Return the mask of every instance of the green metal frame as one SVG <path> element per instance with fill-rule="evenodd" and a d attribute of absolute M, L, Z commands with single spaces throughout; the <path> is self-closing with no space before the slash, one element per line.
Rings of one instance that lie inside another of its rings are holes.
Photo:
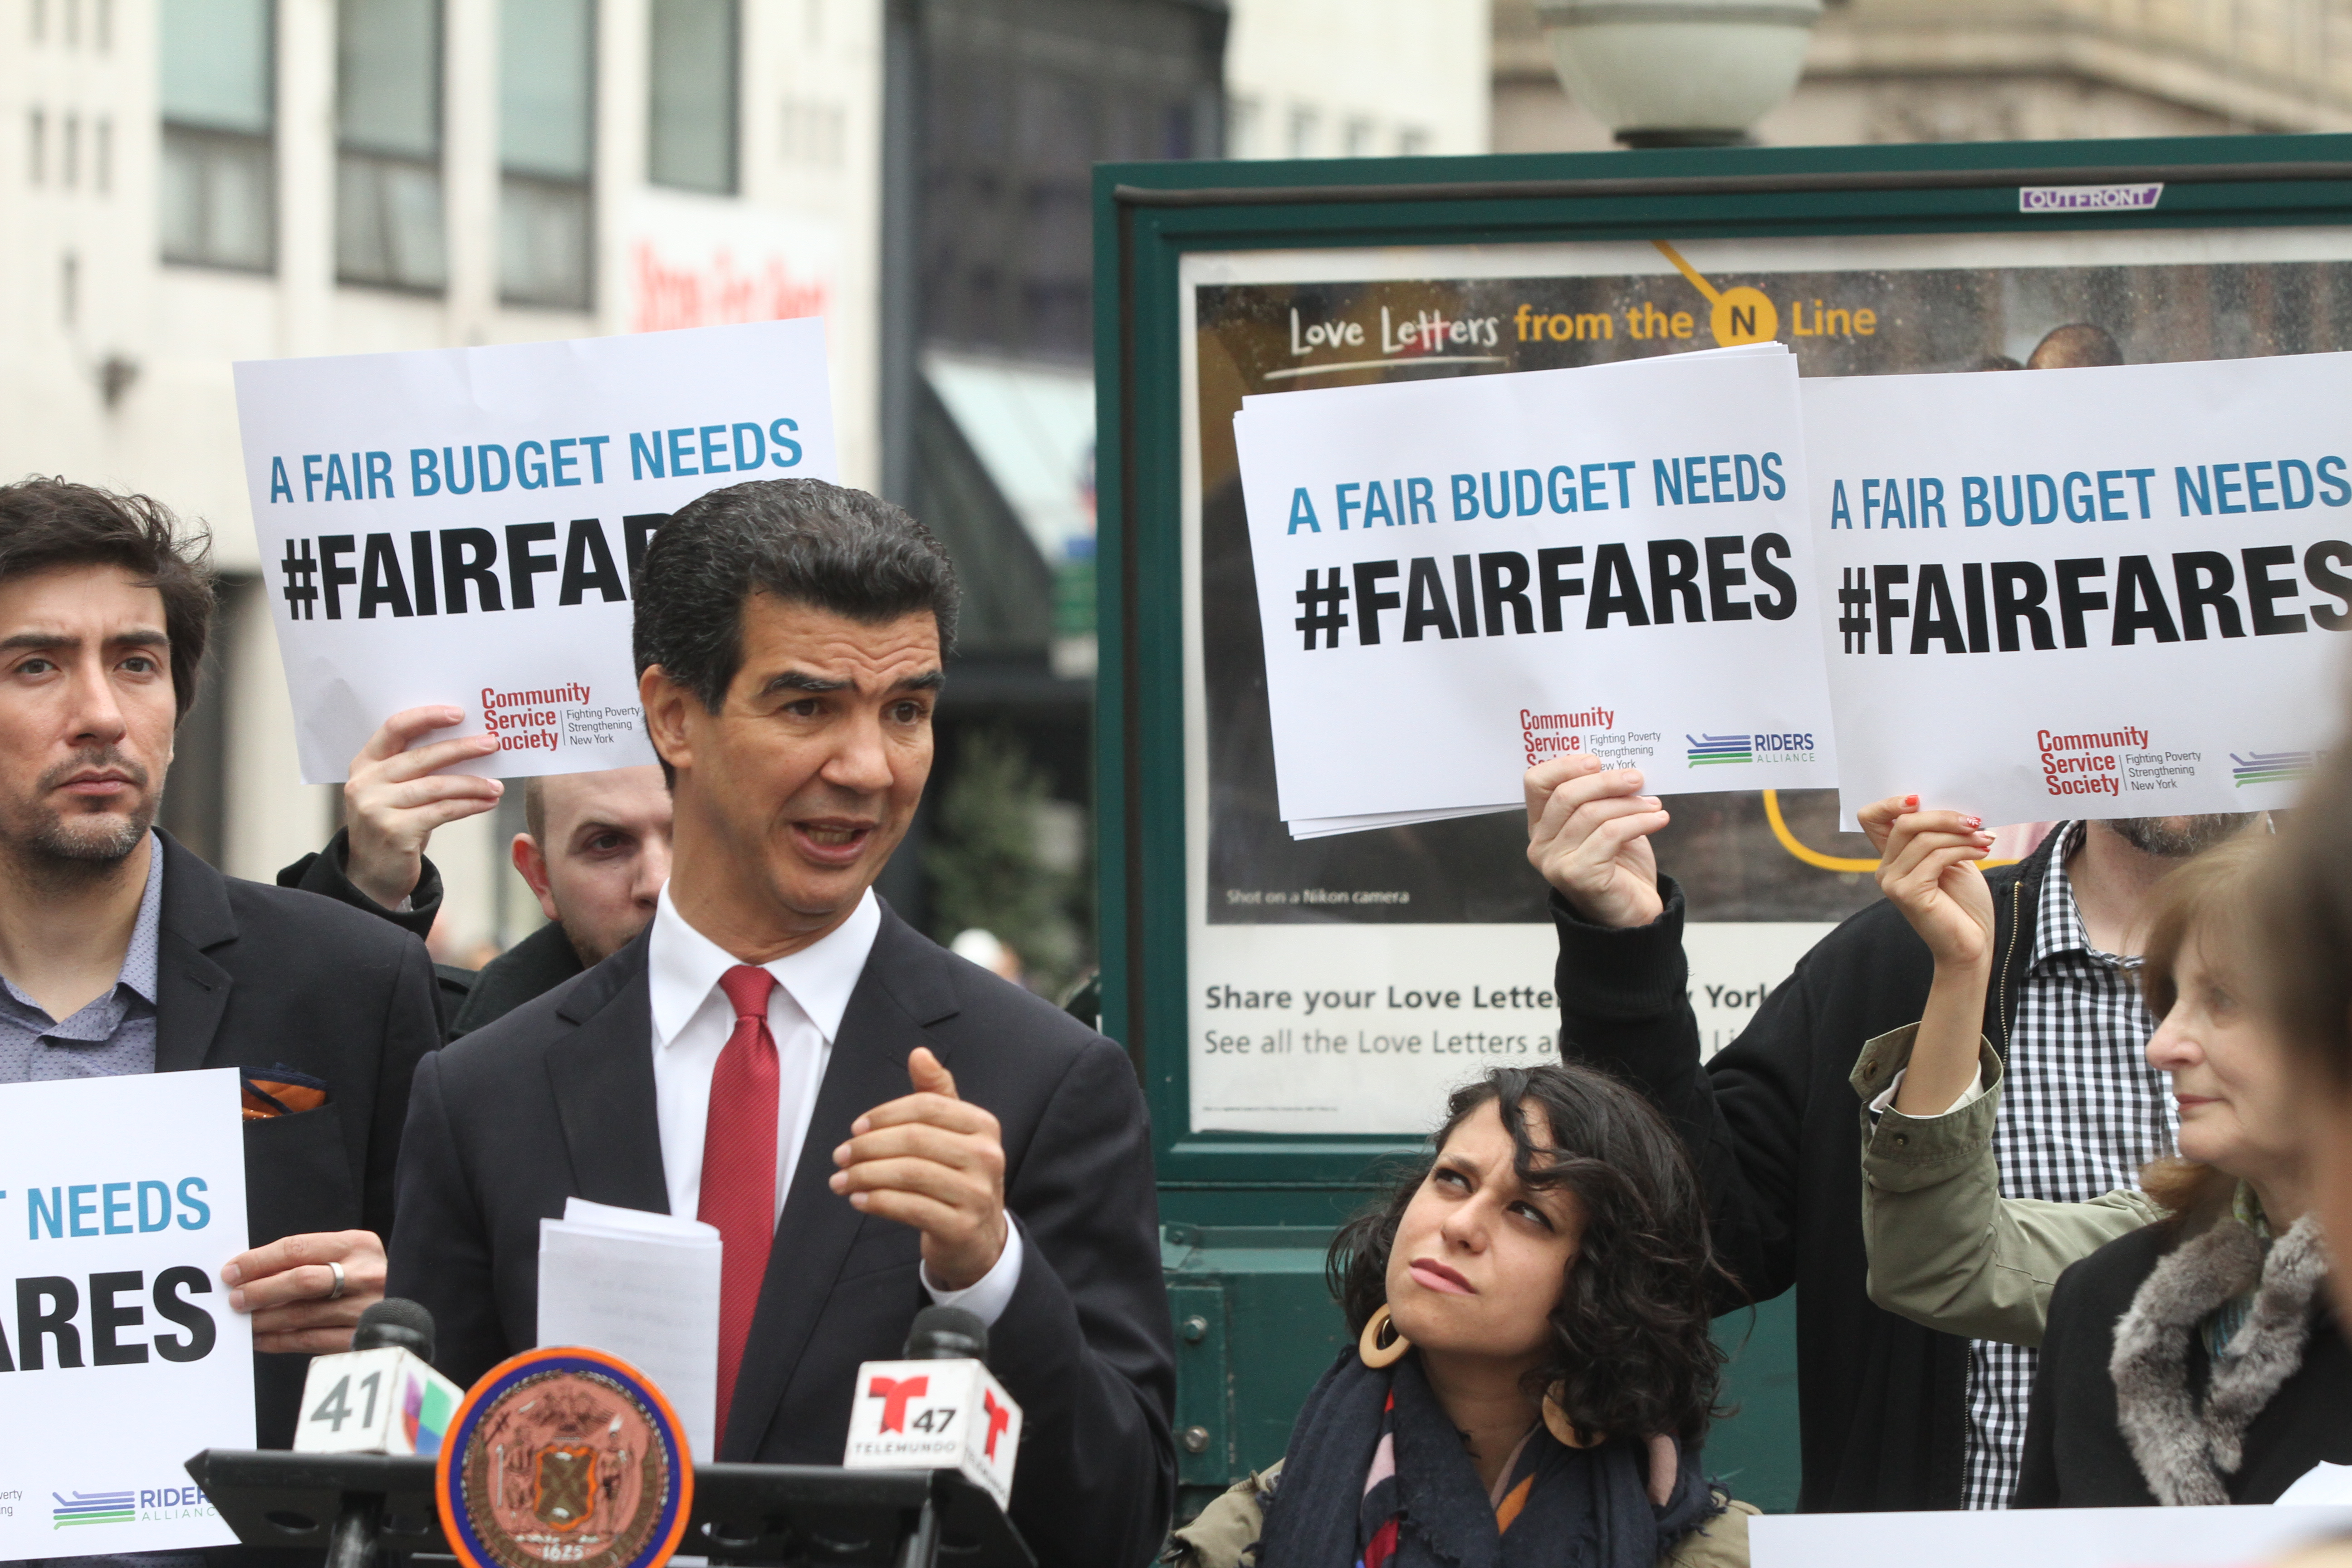
<path fill-rule="evenodd" d="M 1104 1030 L 1128 1046 L 1147 1082 L 1163 1192 L 1248 1189 L 1268 1194 L 1359 1188 L 1370 1161 L 1399 1152 L 1393 1141 L 1291 1135 L 1192 1134 L 1188 1127 L 1181 603 L 1165 586 L 1180 582 L 1178 262 L 1185 251 L 1736 237 L 2120 230 L 2352 223 L 2352 135 L 2316 135 L 2062 142 L 1685 151 L 1329 162 L 1225 162 L 1098 165 L 1095 174 L 1099 629 L 1097 719 L 1099 917 Z M 2019 184 L 2085 184 L 2154 181 L 2168 186 L 2155 213 L 2019 214 Z"/>
<path fill-rule="evenodd" d="M 1740 237 L 2015 233 L 2352 224 L 2352 135 L 2003 144 L 1691 151 L 1442 159 L 1098 165 L 1095 176 L 1098 534 L 1097 826 L 1102 1028 L 1127 1047 L 1148 1087 L 1180 1346 L 1179 1434 L 1186 1517 L 1240 1468 L 1270 1461 L 1298 1401 L 1342 1333 L 1315 1266 L 1333 1225 L 1363 1198 L 1379 1161 L 1410 1152 L 1397 1139 L 1193 1133 L 1189 1127 L 1181 617 L 1179 260 L 1186 251 Z M 1709 1447 L 1711 1468 L 1766 1507 L 1791 1507 L 1795 1492 L 1793 1301 L 1785 1297 L 1717 1324 L 1736 1357 L 1726 1390 L 1749 1412 Z M 2167 186 L 2157 212 L 2051 215 L 2017 212 L 2018 185 L 2157 183 Z"/>

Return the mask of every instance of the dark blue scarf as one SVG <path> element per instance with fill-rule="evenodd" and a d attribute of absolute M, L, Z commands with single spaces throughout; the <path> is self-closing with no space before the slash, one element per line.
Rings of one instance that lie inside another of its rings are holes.
<path fill-rule="evenodd" d="M 1529 1481 L 1527 1498 L 1504 1528 L 1457 1431 L 1440 1407 L 1414 1354 L 1384 1370 L 1365 1367 L 1351 1345 L 1318 1383 L 1297 1419 L 1257 1551 L 1258 1568 L 1356 1568 L 1388 1519 L 1396 1523 L 1388 1568 L 1654 1568 L 1665 1552 L 1719 1510 L 1690 1453 L 1678 1447 L 1675 1485 L 1664 1509 L 1647 1496 L 1647 1444 L 1620 1437 L 1591 1449 L 1570 1449 L 1538 1427 L 1512 1471 L 1512 1486 Z M 1391 1440 L 1395 1479 L 1367 1486 L 1384 1436 Z"/>

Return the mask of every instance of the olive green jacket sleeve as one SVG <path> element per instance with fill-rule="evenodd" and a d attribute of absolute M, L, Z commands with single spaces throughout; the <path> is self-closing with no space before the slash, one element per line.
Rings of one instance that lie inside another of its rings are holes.
<path fill-rule="evenodd" d="M 2162 1217 L 2166 1211 L 2138 1191 L 2120 1189 L 2080 1204 L 2001 1197 L 1992 1139 L 2002 1088 L 2002 1063 L 1988 1041 L 1979 1045 L 1985 1092 L 1974 1101 L 1940 1117 L 1913 1118 L 1889 1108 L 1874 1120 L 1868 1108 L 1908 1062 L 1917 1026 L 1912 1024 L 1866 1042 L 1851 1081 L 1863 1101 L 1863 1221 L 1869 1258 L 1868 1292 L 1874 1304 L 1930 1328 L 1961 1336 L 2033 1346 L 2042 1341 L 2051 1288 L 2063 1269 L 2115 1239 Z"/>
<path fill-rule="evenodd" d="M 1174 1531 L 1160 1561 L 1182 1568 L 1254 1568 L 1265 1507 L 1278 1481 L 1281 1461 L 1241 1479 L 1208 1505 L 1192 1521 Z M 1727 1499 L 1718 1492 L 1726 1510 L 1684 1538 L 1661 1563 L 1660 1568 L 1747 1568 L 1749 1562 L 1748 1521 L 1761 1510 L 1749 1504 Z"/>

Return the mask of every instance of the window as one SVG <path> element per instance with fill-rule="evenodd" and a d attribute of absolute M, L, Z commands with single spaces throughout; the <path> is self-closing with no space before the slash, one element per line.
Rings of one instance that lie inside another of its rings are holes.
<path fill-rule="evenodd" d="M 500 292 L 509 303 L 585 310 L 593 304 L 594 237 L 593 220 L 594 41 L 596 13 L 593 0 L 502 0 L 500 10 Z"/>
<path fill-rule="evenodd" d="M 444 288 L 447 274 L 441 163 L 441 19 L 439 0 L 338 0 L 338 72 L 337 274 L 342 281 L 427 290 Z"/>
<path fill-rule="evenodd" d="M 651 28 L 648 178 L 654 184 L 726 195 L 737 190 L 738 77 L 738 12 L 736 0 L 650 0 Z"/>
<path fill-rule="evenodd" d="M 160 182 L 162 247 L 166 261 L 267 270 L 275 266 L 274 44 L 271 0 L 161 0 L 161 100 L 163 143 Z"/>

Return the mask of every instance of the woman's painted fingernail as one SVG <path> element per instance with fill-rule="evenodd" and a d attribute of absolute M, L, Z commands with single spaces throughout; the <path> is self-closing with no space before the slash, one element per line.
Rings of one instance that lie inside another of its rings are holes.
<path fill-rule="evenodd" d="M 1964 818 L 1965 825 L 1971 830 L 1980 829 L 1983 826 L 1981 816 L 1969 816 Z"/>
<path fill-rule="evenodd" d="M 1915 795 L 1904 796 L 1904 803 L 1906 808 L 1916 809 L 1919 804 L 1919 797 Z"/>

